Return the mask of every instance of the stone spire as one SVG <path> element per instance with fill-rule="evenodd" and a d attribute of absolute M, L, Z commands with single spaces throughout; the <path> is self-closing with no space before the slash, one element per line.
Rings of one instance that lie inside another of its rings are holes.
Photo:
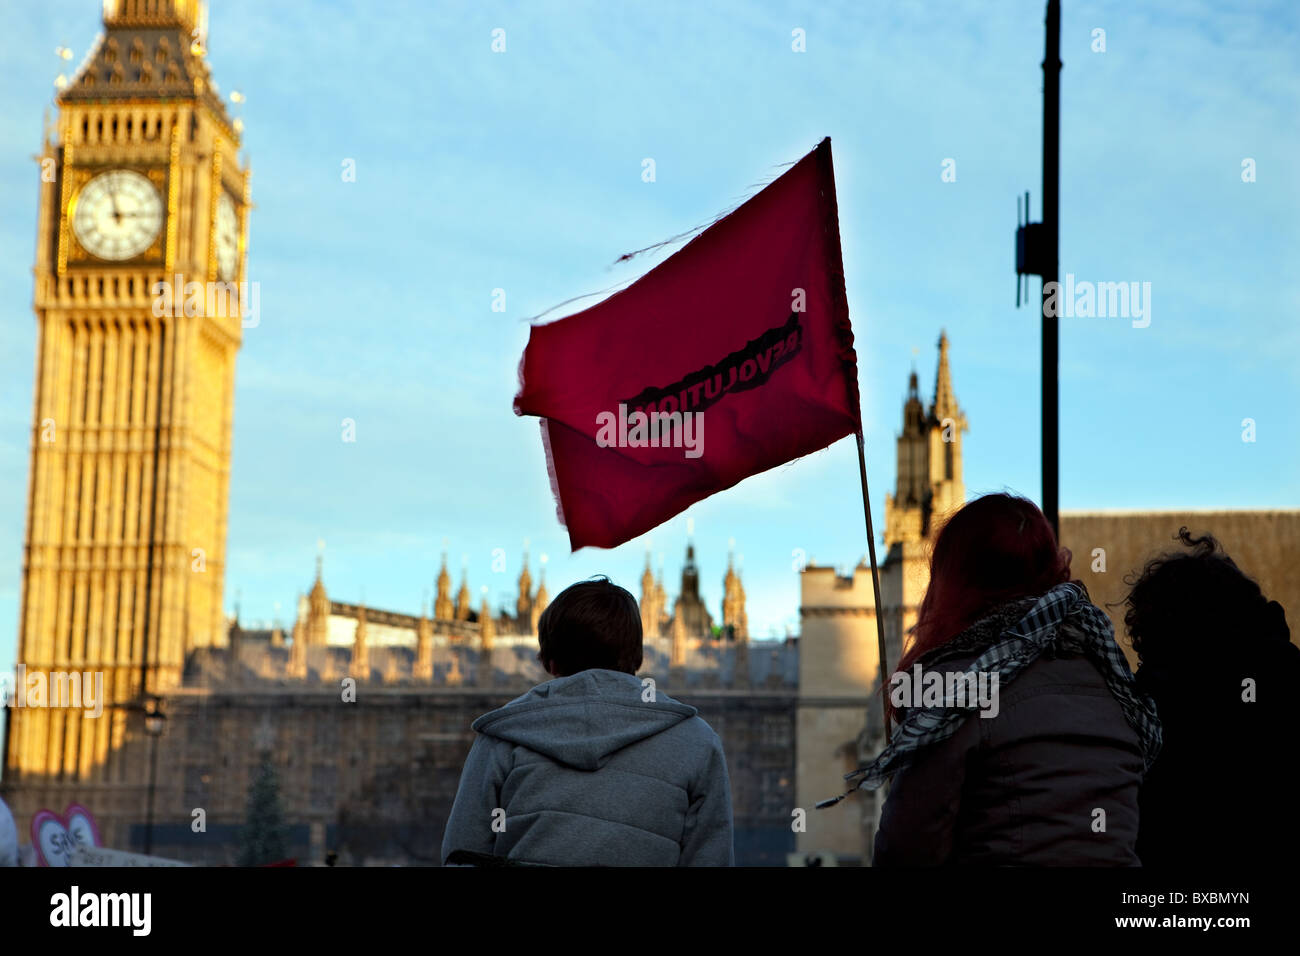
<path fill-rule="evenodd" d="M 901 506 L 921 506 L 928 494 L 929 469 L 928 464 L 928 417 L 919 395 L 917 374 L 914 369 L 909 376 L 908 394 L 903 407 L 903 428 L 898 440 L 895 502 Z"/>
<path fill-rule="evenodd" d="M 674 615 L 672 622 L 670 668 L 684 668 L 686 661 L 686 640 L 687 636 L 685 624 L 681 615 Z"/>
<path fill-rule="evenodd" d="M 442 553 L 440 570 L 436 582 L 436 594 L 434 606 L 434 618 L 438 620 L 451 620 L 455 616 L 455 612 L 451 597 L 451 579 L 447 569 L 447 558 L 445 549 Z"/>
<path fill-rule="evenodd" d="M 297 614 L 292 631 L 292 645 L 290 650 L 287 674 L 288 678 L 305 678 L 307 673 L 307 655 L 306 624 L 309 613 L 309 604 L 306 595 L 300 593 L 298 601 Z"/>
<path fill-rule="evenodd" d="M 480 634 L 480 645 L 483 650 L 489 652 L 494 648 L 495 629 L 495 623 L 490 611 L 486 594 L 482 598 L 479 616 Z"/>
<path fill-rule="evenodd" d="M 674 606 L 673 619 L 680 619 L 688 634 L 695 636 L 702 636 L 711 633 L 713 626 L 713 619 L 699 595 L 699 572 L 696 563 L 693 538 L 688 540 L 686 556 L 681 578 L 681 588 Z M 693 520 L 688 519 L 689 533 L 693 535 Z"/>
<path fill-rule="evenodd" d="M 958 419 L 961 414 L 953 392 L 948 355 L 948 341 L 946 331 L 942 331 L 938 343 L 939 353 L 939 363 L 937 373 L 934 399 L 930 413 L 938 420 L 948 418 Z"/>
<path fill-rule="evenodd" d="M 652 569 L 652 555 L 651 550 L 647 548 L 645 556 L 645 568 L 641 580 L 641 590 L 643 602 L 649 596 L 653 595 L 655 584 L 655 580 Z"/>
<path fill-rule="evenodd" d="M 747 617 L 745 606 L 745 595 L 741 578 L 734 566 L 734 539 L 730 540 L 727 570 L 724 576 L 724 592 L 722 612 L 722 623 L 724 628 L 730 628 L 734 637 L 738 640 L 748 640 Z"/>
<path fill-rule="evenodd" d="M 693 541 L 688 541 L 685 562 L 683 566 L 679 595 L 679 599 L 686 597 L 698 599 L 699 574 L 695 559 L 695 554 Z"/>
<path fill-rule="evenodd" d="M 964 504 L 965 492 L 962 476 L 962 433 L 968 429 L 967 421 L 956 400 L 952 384 L 946 333 L 941 333 L 938 343 L 939 356 L 933 401 L 927 411 L 920 398 L 916 371 L 910 374 L 908 393 L 903 409 L 903 429 L 897 440 L 896 491 L 886 497 L 884 541 L 886 545 L 919 543 L 928 540 L 936 523 L 935 519 Z"/>
<path fill-rule="evenodd" d="M 358 609 L 357 622 L 354 636 L 351 659 L 349 669 L 350 675 L 359 680 L 368 680 L 370 676 L 370 662 L 369 649 L 367 641 L 367 622 L 365 605 L 361 605 Z"/>
<path fill-rule="evenodd" d="M 540 563 L 539 578 L 539 585 L 532 605 L 530 622 L 531 628 L 530 633 L 535 636 L 538 634 L 538 626 L 541 615 L 549 604 L 549 596 L 545 582 L 545 570 L 548 557 L 543 553 L 539 559 Z"/>
<path fill-rule="evenodd" d="M 461 621 L 468 620 L 470 609 L 470 592 L 468 586 L 466 561 L 463 559 L 462 576 L 462 582 L 455 601 L 454 616 L 456 620 Z"/>
<path fill-rule="evenodd" d="M 942 331 L 938 344 L 940 354 L 936 380 L 935 397 L 931 407 L 930 466 L 931 509 L 934 515 L 943 516 L 962 506 L 965 500 L 965 491 L 962 470 L 962 433 L 968 430 L 968 423 L 956 400 L 952 386 L 948 355 L 948 338 Z"/>
<path fill-rule="evenodd" d="M 663 636 L 665 628 L 668 622 L 666 589 L 664 585 L 664 559 L 661 551 L 655 586 L 656 610 L 656 619 L 654 623 L 654 631 L 657 636 Z"/>
<path fill-rule="evenodd" d="M 526 541 L 523 555 L 522 568 L 518 581 L 518 595 L 516 603 L 516 620 L 520 628 L 532 620 L 532 581 L 529 566 L 529 558 Z"/>
<path fill-rule="evenodd" d="M 243 669 L 241 661 L 241 644 L 242 630 L 239 623 L 239 604 L 237 595 L 234 615 L 230 622 L 227 637 L 227 643 L 228 651 L 226 656 L 227 676 L 233 682 L 237 683 L 243 680 Z"/>
<path fill-rule="evenodd" d="M 417 652 L 413 675 L 416 680 L 425 681 L 433 680 L 433 660 L 432 649 L 433 625 L 426 612 L 427 606 L 423 610 L 417 626 Z"/>
<path fill-rule="evenodd" d="M 494 671 L 492 663 L 495 632 L 495 625 L 490 611 L 485 586 L 479 614 L 480 642 L 479 661 L 475 676 L 477 686 L 489 686 L 494 683 L 493 679 Z"/>
<path fill-rule="evenodd" d="M 308 614 L 306 630 L 306 645 L 311 646 L 323 646 L 327 644 L 328 634 L 328 622 L 331 611 L 331 602 L 323 584 L 323 558 L 324 544 L 320 541 L 316 561 L 316 577 L 312 588 L 308 596 Z"/>
<path fill-rule="evenodd" d="M 687 637 L 685 625 L 680 614 L 674 614 L 671 624 L 671 644 L 669 666 L 669 684 L 675 688 L 683 688 L 686 680 L 686 669 Z"/>
<path fill-rule="evenodd" d="M 463 676 L 460 667 L 459 649 L 453 645 L 449 647 L 451 658 L 450 667 L 446 676 L 445 680 L 446 686 L 460 686 L 463 682 Z"/>
<path fill-rule="evenodd" d="M 647 548 L 645 569 L 641 579 L 641 592 L 640 607 L 643 635 L 643 639 L 659 638 L 663 607 L 660 592 L 651 568 L 651 552 Z"/>
<path fill-rule="evenodd" d="M 382 679 L 384 683 L 397 683 L 401 678 L 401 671 L 398 657 L 391 647 L 383 656 L 383 660 Z"/>

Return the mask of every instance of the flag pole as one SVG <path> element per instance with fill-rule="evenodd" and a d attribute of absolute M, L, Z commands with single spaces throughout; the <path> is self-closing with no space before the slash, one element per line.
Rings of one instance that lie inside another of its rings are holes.
<path fill-rule="evenodd" d="M 846 362 L 845 379 L 850 404 L 856 415 L 856 435 L 869 558 L 871 567 L 877 629 L 882 715 L 886 744 L 891 736 L 891 723 L 885 700 L 887 661 L 882 602 L 866 471 L 864 430 L 862 422 L 860 393 L 857 382 L 856 358 L 852 351 L 852 332 L 848 314 L 847 298 L 844 284 L 842 252 L 840 246 L 838 208 L 836 197 L 830 138 L 826 136 L 815 149 L 826 183 L 822 193 L 828 240 L 833 262 L 837 267 L 831 289 L 840 330 L 845 336 L 845 348 L 851 361 Z"/>
<path fill-rule="evenodd" d="M 891 736 L 891 722 L 888 710 L 885 706 L 885 688 L 887 681 L 887 656 L 879 573 L 876 555 L 865 459 L 865 441 L 861 424 L 856 433 L 857 446 L 869 557 L 871 568 L 877 629 L 879 668 L 881 688 L 881 705 L 886 746 Z"/>

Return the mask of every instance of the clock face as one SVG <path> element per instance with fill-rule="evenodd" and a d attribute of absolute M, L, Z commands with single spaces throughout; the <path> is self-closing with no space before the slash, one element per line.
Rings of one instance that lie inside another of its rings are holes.
<path fill-rule="evenodd" d="M 222 191 L 218 199 L 215 220 L 216 259 L 219 276 L 222 280 L 229 280 L 234 277 L 238 264 L 239 225 L 235 205 L 227 193 Z"/>
<path fill-rule="evenodd" d="M 87 183 L 73 200 L 72 226 L 78 240 L 85 249 L 102 260 L 119 261 L 132 258 L 147 250 L 160 233 L 163 221 L 163 204 L 160 195 L 150 180 L 136 171 L 118 169 L 97 175 Z"/>

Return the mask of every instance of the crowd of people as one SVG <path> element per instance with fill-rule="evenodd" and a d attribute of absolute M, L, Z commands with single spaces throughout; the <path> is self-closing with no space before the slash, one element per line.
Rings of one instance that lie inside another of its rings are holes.
<path fill-rule="evenodd" d="M 1211 537 L 1181 532 L 1179 549 L 1159 555 L 1131 575 L 1122 619 L 1140 666 L 1133 673 L 1103 610 L 1093 604 L 1043 513 L 1027 499 L 996 493 L 971 501 L 947 520 L 933 544 L 930 582 L 902 658 L 880 690 L 894 729 L 880 755 L 850 777 L 860 789 L 888 788 L 874 843 L 874 866 L 1198 866 L 1240 872 L 1293 860 L 1300 849 L 1300 816 L 1289 807 L 1289 754 L 1297 739 L 1300 648 L 1292 644 L 1284 613 Z M 643 660 L 640 608 L 631 593 L 602 577 L 571 585 L 539 618 L 539 661 L 552 678 L 472 723 L 475 737 L 445 831 L 442 853 L 444 865 L 733 866 L 732 806 L 726 758 L 720 739 L 693 707 L 673 699 L 637 675 Z M 0 802 L 0 866 L 18 864 L 18 833 L 11 815 Z M 919 675 L 938 692 L 918 698 L 892 692 Z M 958 690 L 977 686 L 996 691 L 991 701 Z"/>
<path fill-rule="evenodd" d="M 994 493 L 970 502 L 947 520 L 932 546 L 930 584 L 894 676 L 934 673 L 948 691 L 916 702 L 891 695 L 894 678 L 881 684 L 893 731 L 880 755 L 852 776 L 860 789 L 889 788 L 874 843 L 874 866 L 1217 866 L 1236 871 L 1293 859 L 1300 846 L 1300 825 L 1290 807 L 1286 755 L 1296 738 L 1300 651 L 1291 641 L 1283 609 L 1234 563 L 1214 538 L 1181 532 L 1179 550 L 1160 555 L 1130 577 L 1123 621 L 1140 663 L 1135 675 L 1118 644 L 1109 619 L 1070 572 L 1071 557 L 1038 507 L 1024 498 Z M 733 865 L 731 795 L 722 744 L 696 711 L 635 676 L 643 661 L 640 616 L 634 596 L 602 577 L 574 584 L 556 597 L 539 621 L 539 659 L 552 678 L 473 723 L 476 735 L 443 838 L 446 865 Z M 997 706 L 984 708 L 952 688 L 995 687 Z"/>

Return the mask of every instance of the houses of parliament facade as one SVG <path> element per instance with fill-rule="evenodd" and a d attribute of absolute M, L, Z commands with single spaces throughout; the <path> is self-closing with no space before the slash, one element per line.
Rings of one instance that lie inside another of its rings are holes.
<path fill-rule="evenodd" d="M 303 862 L 434 863 L 472 734 L 471 721 L 547 678 L 537 661 L 536 629 L 549 594 L 525 561 L 513 607 L 474 606 L 467 579 L 454 591 L 444 556 L 430 606 L 411 613 L 334 600 L 321 557 L 290 629 L 246 629 L 223 614 L 235 362 L 243 326 L 238 309 L 158 310 L 156 290 L 174 282 L 231 288 L 243 282 L 251 195 L 237 121 L 228 115 L 205 59 L 206 6 L 203 0 L 107 0 L 99 44 L 57 98 L 58 115 L 43 144 L 34 283 L 37 355 L 17 656 L 28 675 L 91 671 L 104 674 L 104 713 L 49 707 L 9 710 L 0 789 L 22 828 L 36 811 L 81 803 L 95 813 L 105 845 L 199 863 L 234 862 L 252 776 L 266 759 L 276 768 L 292 855 Z M 884 619 L 890 661 L 896 661 L 927 585 L 928 548 L 943 516 L 964 501 L 963 440 L 968 425 L 953 390 L 947 337 L 940 338 L 935 390 L 927 402 L 911 374 L 897 446 L 897 484 L 887 501 L 879 609 L 864 562 L 844 571 L 814 565 L 801 570 L 800 634 L 783 641 L 750 641 L 741 576 L 728 560 L 716 619 L 700 595 L 701 566 L 691 545 L 673 596 L 647 563 L 640 585 L 646 674 L 670 695 L 695 706 L 723 740 L 732 784 L 738 863 L 780 865 L 822 854 L 842 863 L 866 863 L 879 807 L 868 797 L 817 812 L 815 802 L 841 792 L 843 775 L 880 746 L 876 614 Z M 1284 607 L 1300 607 L 1299 583 L 1285 578 L 1300 556 L 1300 511 L 1065 515 L 1061 534 L 1098 605 L 1121 595 L 1121 575 L 1167 544 L 1181 523 L 1213 531 Z"/>

